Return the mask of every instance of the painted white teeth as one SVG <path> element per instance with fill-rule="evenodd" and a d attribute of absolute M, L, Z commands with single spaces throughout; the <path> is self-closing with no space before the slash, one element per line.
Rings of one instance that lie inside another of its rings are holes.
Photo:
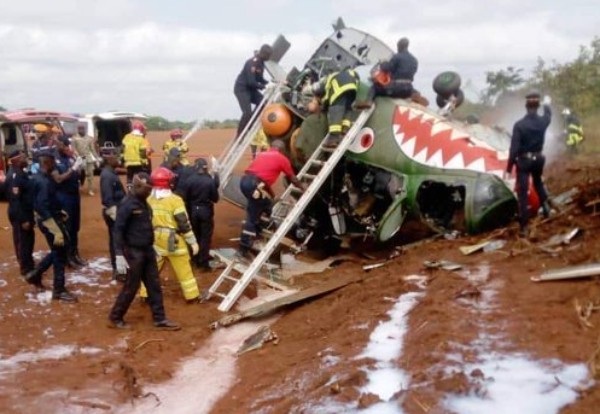
<path fill-rule="evenodd" d="M 443 132 L 451 129 L 451 127 L 448 123 L 444 122 L 438 122 L 434 124 L 433 125 L 431 131 L 432 136 L 434 137 L 439 134 Z"/>
<path fill-rule="evenodd" d="M 445 168 L 451 168 L 460 169 L 464 168 L 464 162 L 463 158 L 462 153 L 457 153 L 445 166 Z"/>
<path fill-rule="evenodd" d="M 467 165 L 466 168 L 469 169 L 474 170 L 482 172 L 487 172 L 485 169 L 485 162 L 484 158 L 480 158 Z"/>

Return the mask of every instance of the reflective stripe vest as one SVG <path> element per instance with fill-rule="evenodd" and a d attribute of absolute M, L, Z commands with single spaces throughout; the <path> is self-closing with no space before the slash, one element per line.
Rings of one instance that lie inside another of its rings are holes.
<path fill-rule="evenodd" d="M 154 230 L 155 240 L 154 247 L 157 253 L 162 256 L 177 255 L 189 255 L 186 243 L 185 238 L 193 236 L 183 199 L 176 194 L 172 194 L 163 198 L 157 198 L 152 195 L 148 198 L 148 203 L 152 209 L 152 223 Z M 185 215 L 187 221 L 187 225 L 185 229 L 180 229 L 175 216 Z"/>
<path fill-rule="evenodd" d="M 122 148 L 123 159 L 125 167 L 147 165 L 146 142 L 143 136 L 130 133 L 123 138 L 122 142 L 123 150 Z"/>
<path fill-rule="evenodd" d="M 169 151 L 173 148 L 178 148 L 180 152 L 180 159 L 182 165 L 189 165 L 189 161 L 186 156 L 186 153 L 190 150 L 186 143 L 182 141 L 179 137 L 178 139 L 174 139 L 166 141 L 163 145 L 164 161 L 167 161 Z"/>
<path fill-rule="evenodd" d="M 339 72 L 335 72 L 331 74 L 326 78 L 325 87 L 325 94 L 322 101 L 329 106 L 333 105 L 341 95 L 349 91 L 356 91 L 358 87 L 359 78 L 355 71 L 351 69 L 346 69 Z"/>
<path fill-rule="evenodd" d="M 579 144 L 583 139 L 583 130 L 582 126 L 576 123 L 569 123 L 567 127 L 567 139 L 566 144 L 569 146 L 573 146 Z"/>

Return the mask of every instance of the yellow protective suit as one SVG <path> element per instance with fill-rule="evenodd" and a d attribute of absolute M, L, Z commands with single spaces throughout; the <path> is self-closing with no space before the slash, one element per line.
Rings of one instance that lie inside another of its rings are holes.
<path fill-rule="evenodd" d="M 180 152 L 180 160 L 182 165 L 189 165 L 190 163 L 187 157 L 187 153 L 189 152 L 189 148 L 185 142 L 180 138 L 172 139 L 165 142 L 163 146 L 164 160 L 166 163 L 169 151 L 173 148 L 178 148 Z"/>
<path fill-rule="evenodd" d="M 153 190 L 148 202 L 152 209 L 152 222 L 155 236 L 154 247 L 157 254 L 157 263 L 160 272 L 166 258 L 171 265 L 180 284 L 185 300 L 191 300 L 198 298 L 200 294 L 198 286 L 191 267 L 188 245 L 197 244 L 186 212 L 185 205 L 182 198 L 174 194 L 169 190 Z M 147 297 L 146 288 L 142 285 L 139 296 Z"/>
<path fill-rule="evenodd" d="M 143 135 L 138 135 L 133 133 L 129 133 L 122 139 L 122 155 L 125 168 L 127 167 L 147 165 L 147 146 L 146 141 Z"/>

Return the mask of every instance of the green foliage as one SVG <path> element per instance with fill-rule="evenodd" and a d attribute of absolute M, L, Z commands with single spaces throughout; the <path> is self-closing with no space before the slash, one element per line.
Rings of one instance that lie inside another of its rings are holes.
<path fill-rule="evenodd" d="M 486 82 L 488 86 L 483 92 L 481 98 L 482 102 L 487 105 L 494 103 L 498 98 L 507 92 L 515 89 L 524 83 L 523 77 L 521 76 L 522 68 L 517 68 L 510 66 L 505 70 L 503 69 L 495 72 L 491 71 L 486 72 Z"/>
<path fill-rule="evenodd" d="M 150 116 L 145 122 L 146 127 L 150 130 L 159 131 L 169 130 L 177 128 L 181 128 L 185 130 L 188 130 L 192 128 L 195 122 L 170 121 L 162 117 L 158 116 Z"/>
<path fill-rule="evenodd" d="M 600 112 L 600 38 L 596 37 L 591 43 L 589 47 L 584 46 L 580 48 L 579 55 L 574 61 L 564 64 L 554 63 L 548 66 L 543 60 L 539 59 L 530 83 L 553 97 L 556 103 L 569 108 L 583 117 Z"/>
<path fill-rule="evenodd" d="M 237 128 L 238 124 L 238 120 L 236 119 L 226 119 L 222 121 L 214 120 L 204 120 L 202 123 L 202 128 L 205 129 L 226 129 Z"/>

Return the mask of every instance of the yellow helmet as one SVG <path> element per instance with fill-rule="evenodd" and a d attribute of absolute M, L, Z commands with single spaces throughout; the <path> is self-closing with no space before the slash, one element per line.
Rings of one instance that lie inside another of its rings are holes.
<path fill-rule="evenodd" d="M 48 125 L 47 124 L 43 124 L 40 123 L 36 124 L 35 124 L 33 128 L 36 133 L 44 133 L 49 131 L 50 129 Z"/>

